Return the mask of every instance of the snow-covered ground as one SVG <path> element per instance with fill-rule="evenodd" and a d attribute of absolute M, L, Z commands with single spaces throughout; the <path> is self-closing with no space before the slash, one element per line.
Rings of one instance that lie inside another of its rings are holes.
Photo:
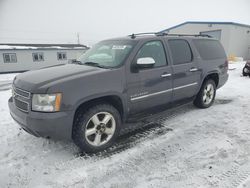
<path fill-rule="evenodd" d="M 19 129 L 19 127 L 11 118 L 8 111 L 7 100 L 11 94 L 10 90 L 0 91 L 0 167 L 0 187 L 99 187 L 117 187 L 121 188 L 140 187 L 144 188 L 151 187 L 172 187 L 176 188 L 189 187 L 250 187 L 250 78 L 241 76 L 243 63 L 230 65 L 230 78 L 226 85 L 217 92 L 215 104 L 210 109 L 198 109 L 189 104 L 164 112 L 149 120 L 151 124 L 142 129 L 126 133 L 118 139 L 117 144 L 112 148 L 105 152 L 95 155 L 80 154 L 75 146 L 69 142 L 58 142 L 34 137 Z M 1 75 L 0 80 L 7 80 Z"/>
<path fill-rule="evenodd" d="M 18 73 L 13 73 L 11 74 L 0 74 L 0 85 L 1 83 L 1 82 L 6 81 L 12 81 L 14 78 Z"/>
<path fill-rule="evenodd" d="M 5 90 L 9 90 L 11 87 L 12 81 L 17 74 L 0 74 L 0 91 Z"/>

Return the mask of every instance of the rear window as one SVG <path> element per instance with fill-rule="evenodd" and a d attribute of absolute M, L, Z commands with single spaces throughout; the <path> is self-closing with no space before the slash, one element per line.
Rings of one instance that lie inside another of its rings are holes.
<path fill-rule="evenodd" d="M 225 52 L 222 46 L 219 41 L 213 40 L 200 39 L 196 39 L 195 38 L 194 43 L 202 59 L 207 60 L 218 59 L 225 58 L 226 57 Z"/>
<path fill-rule="evenodd" d="M 177 65 L 191 62 L 192 60 L 192 53 L 189 45 L 187 41 L 186 40 L 178 39 L 172 39 L 168 41 L 170 49 L 172 54 L 173 62 L 174 65 Z"/>

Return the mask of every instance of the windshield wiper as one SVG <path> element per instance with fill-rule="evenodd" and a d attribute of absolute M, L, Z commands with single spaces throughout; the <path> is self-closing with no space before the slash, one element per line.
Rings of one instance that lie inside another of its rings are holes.
<path fill-rule="evenodd" d="M 73 60 L 69 63 L 74 64 L 82 65 L 83 63 L 81 61 L 77 60 Z"/>
<path fill-rule="evenodd" d="M 108 68 L 106 67 L 101 65 L 95 62 L 85 62 L 81 64 L 91 66 L 102 68 Z"/>

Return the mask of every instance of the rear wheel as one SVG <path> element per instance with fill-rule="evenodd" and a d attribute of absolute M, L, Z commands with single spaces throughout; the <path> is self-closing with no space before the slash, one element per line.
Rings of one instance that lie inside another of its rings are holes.
<path fill-rule="evenodd" d="M 103 150 L 112 145 L 119 134 L 121 125 L 121 120 L 120 115 L 116 108 L 108 104 L 99 104 L 85 110 L 80 110 L 76 113 L 73 129 L 72 136 L 75 143 L 82 151 L 91 152 L 97 152 Z"/>
<path fill-rule="evenodd" d="M 207 108 L 211 106 L 213 104 L 216 93 L 216 87 L 215 82 L 211 79 L 207 79 L 203 84 L 199 92 L 194 101 L 194 105 L 198 107 L 199 108 Z"/>

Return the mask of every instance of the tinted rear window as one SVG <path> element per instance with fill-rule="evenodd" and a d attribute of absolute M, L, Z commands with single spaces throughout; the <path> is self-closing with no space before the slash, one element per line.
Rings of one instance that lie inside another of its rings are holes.
<path fill-rule="evenodd" d="M 202 59 L 207 60 L 217 59 L 224 58 L 226 57 L 225 52 L 222 46 L 219 41 L 214 40 L 196 39 L 195 38 L 194 43 Z"/>
<path fill-rule="evenodd" d="M 187 63 L 192 61 L 192 53 L 189 45 L 187 41 L 186 40 L 178 39 L 172 39 L 168 41 L 171 52 L 172 53 L 173 63 L 175 65 Z"/>

